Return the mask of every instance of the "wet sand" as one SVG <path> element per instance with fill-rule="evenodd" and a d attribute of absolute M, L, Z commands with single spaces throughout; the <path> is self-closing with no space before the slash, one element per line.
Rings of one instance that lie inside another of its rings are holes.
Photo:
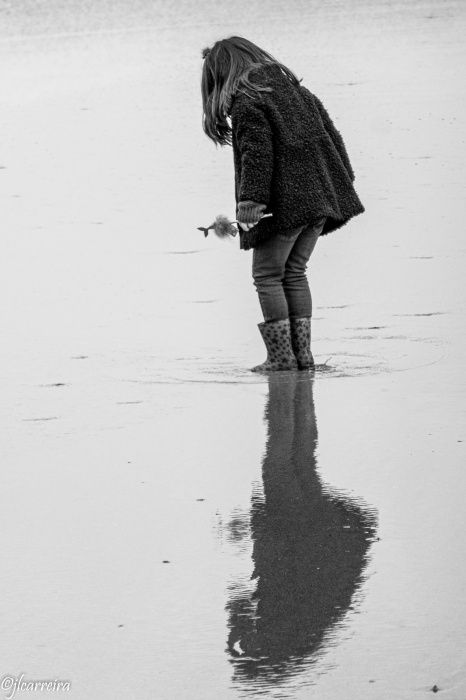
<path fill-rule="evenodd" d="M 462 554 L 465 527 L 464 192 L 465 88 L 461 79 L 466 15 L 463 3 L 291 3 L 287 6 L 240 1 L 234 7 L 208 3 L 95 3 L 89 8 L 56 2 L 0 4 L 2 256 L 2 485 L 0 499 L 2 545 L 0 675 L 70 679 L 72 697 L 160 699 L 286 698 L 406 700 L 433 695 L 451 700 L 466 699 L 465 566 Z M 265 354 L 255 325 L 261 317 L 250 274 L 251 257 L 232 242 L 205 239 L 196 229 L 219 213 L 234 214 L 232 152 L 214 150 L 200 130 L 200 48 L 230 33 L 245 34 L 287 62 L 323 100 L 344 136 L 357 174 L 356 187 L 367 210 L 363 216 L 319 242 L 310 265 L 314 307 L 314 351 L 319 367 L 313 376 L 289 372 L 260 378 L 247 370 Z"/>

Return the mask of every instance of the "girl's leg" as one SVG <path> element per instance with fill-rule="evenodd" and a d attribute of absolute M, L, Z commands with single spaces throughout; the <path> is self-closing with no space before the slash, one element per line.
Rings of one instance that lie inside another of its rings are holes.
<path fill-rule="evenodd" d="M 293 235 L 287 237 L 276 235 L 262 243 L 258 247 L 253 249 L 252 273 L 254 282 L 258 295 L 265 322 L 289 318 L 289 311 L 287 297 L 284 287 L 284 281 L 286 274 L 287 262 L 296 242 L 304 227 L 300 227 Z"/>
<path fill-rule="evenodd" d="M 325 218 L 315 224 L 305 227 L 296 239 L 289 253 L 285 266 L 283 281 L 283 286 L 284 294 L 286 299 L 290 318 L 303 318 L 312 316 L 312 299 L 308 281 L 306 274 L 307 264 L 323 228 L 325 222 Z"/>
<path fill-rule="evenodd" d="M 290 333 L 293 350 L 299 369 L 310 369 L 315 365 L 311 350 L 311 330 L 312 300 L 306 273 L 307 263 L 314 249 L 315 245 L 324 225 L 325 218 L 315 225 L 307 226 L 297 239 L 288 258 L 285 269 L 284 288 L 289 310 Z"/>
<path fill-rule="evenodd" d="M 252 368 L 253 372 L 266 372 L 280 370 L 292 370 L 297 368 L 297 361 L 293 351 L 287 301 L 283 287 L 286 262 L 297 237 L 304 227 L 300 227 L 291 237 L 275 236 L 269 239 L 253 250 L 253 279 L 258 295 L 264 318 L 264 322 L 258 325 L 267 350 L 267 358 L 265 362 Z"/>

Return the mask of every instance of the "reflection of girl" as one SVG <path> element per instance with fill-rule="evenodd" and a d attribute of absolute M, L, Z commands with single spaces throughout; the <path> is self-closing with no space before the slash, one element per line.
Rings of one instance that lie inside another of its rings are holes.
<path fill-rule="evenodd" d="M 269 375 L 269 395 L 266 413 L 268 436 L 262 470 L 264 499 L 253 499 L 251 513 L 255 590 L 252 596 L 232 592 L 228 605 L 230 631 L 228 648 L 235 665 L 235 676 L 237 680 L 261 676 L 272 680 L 295 674 L 304 661 L 309 661 L 324 644 L 325 635 L 348 611 L 354 594 L 360 583 L 370 543 L 375 533 L 375 515 L 354 501 L 324 490 L 316 469 L 317 432 L 313 401 L 311 376 L 295 373 L 284 381 L 283 375 Z"/>
<path fill-rule="evenodd" d="M 253 43 L 240 36 L 217 41 L 211 49 L 205 49 L 202 79 L 203 124 L 206 134 L 218 145 L 232 144 L 234 153 L 237 217 L 241 225 L 240 242 L 241 249 L 253 248 L 253 276 L 264 318 L 259 327 L 268 352 L 268 359 L 252 371 L 265 371 L 296 368 L 307 369 L 313 365 L 310 343 L 311 296 L 306 275 L 306 266 L 319 236 L 337 229 L 364 209 L 353 187 L 354 175 L 342 138 L 319 99 L 305 88 L 291 71 Z"/>

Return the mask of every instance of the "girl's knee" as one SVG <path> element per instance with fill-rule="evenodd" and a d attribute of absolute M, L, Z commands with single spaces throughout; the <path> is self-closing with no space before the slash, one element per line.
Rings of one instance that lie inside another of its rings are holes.
<path fill-rule="evenodd" d="M 307 280 L 306 271 L 306 267 L 287 267 L 284 272 L 283 283 L 285 287 L 288 284 L 293 284 L 297 282 L 301 282 Z"/>
<path fill-rule="evenodd" d="M 272 286 L 283 282 L 285 275 L 285 270 L 284 266 L 278 266 L 267 264 L 269 265 L 257 265 L 253 266 L 252 273 L 253 281 L 256 286 Z"/>
<path fill-rule="evenodd" d="M 279 288 L 282 289 L 284 285 L 283 284 L 283 276 L 279 276 L 259 274 L 260 275 L 253 276 L 253 283 L 255 287 L 258 291 L 263 290 L 271 290 Z"/>

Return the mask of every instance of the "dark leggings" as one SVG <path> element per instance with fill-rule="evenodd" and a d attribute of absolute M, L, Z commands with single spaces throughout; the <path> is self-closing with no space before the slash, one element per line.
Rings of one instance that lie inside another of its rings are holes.
<path fill-rule="evenodd" d="M 307 264 L 325 223 L 325 217 L 315 224 L 302 226 L 288 236 L 277 234 L 268 239 L 253 250 L 252 274 L 265 321 L 284 319 L 291 317 L 299 318 L 312 316 L 312 299 L 306 274 Z"/>

